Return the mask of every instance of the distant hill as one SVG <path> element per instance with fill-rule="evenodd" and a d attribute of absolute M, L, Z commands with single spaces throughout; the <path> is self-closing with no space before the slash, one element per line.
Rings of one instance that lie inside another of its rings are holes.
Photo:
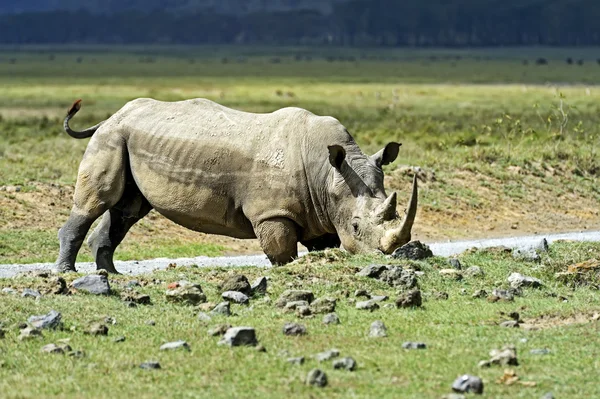
<path fill-rule="evenodd" d="M 113 14 L 125 11 L 162 11 L 171 12 L 176 14 L 186 12 L 210 12 L 225 15 L 241 15 L 260 12 L 285 12 L 303 10 L 312 10 L 324 14 L 330 14 L 335 4 L 344 2 L 349 0 L 120 0 L 5 0 L 0 3 L 0 14 L 10 14 L 27 12 L 70 11 L 85 10 L 94 14 Z"/>

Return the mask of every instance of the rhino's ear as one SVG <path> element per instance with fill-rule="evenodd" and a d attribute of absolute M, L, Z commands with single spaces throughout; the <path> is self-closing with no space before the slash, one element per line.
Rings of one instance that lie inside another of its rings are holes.
<path fill-rule="evenodd" d="M 328 146 L 329 154 L 329 160 L 332 166 L 337 169 L 340 170 L 343 162 L 346 156 L 346 153 L 343 147 L 339 145 L 330 145 L 332 146 Z"/>
<path fill-rule="evenodd" d="M 401 144 L 394 142 L 390 142 L 381 150 L 375 154 L 370 157 L 375 163 L 379 167 L 392 163 L 396 159 L 398 155 Z"/>

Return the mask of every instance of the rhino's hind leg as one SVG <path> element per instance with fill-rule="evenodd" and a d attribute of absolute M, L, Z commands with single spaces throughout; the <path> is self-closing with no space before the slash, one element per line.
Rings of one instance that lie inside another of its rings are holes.
<path fill-rule="evenodd" d="M 74 208 L 67 221 L 60 230 L 58 234 L 60 245 L 59 255 L 54 267 L 54 271 L 61 272 L 76 271 L 75 266 L 75 261 L 79 250 L 89 229 L 96 218 L 92 218 L 86 215 L 79 214 Z"/>
<path fill-rule="evenodd" d="M 289 219 L 285 218 L 273 218 L 262 222 L 255 227 L 255 232 L 257 237 L 264 252 L 273 265 L 280 265 L 288 263 L 297 258 L 297 227 L 295 223 Z"/>
<path fill-rule="evenodd" d="M 152 207 L 144 197 L 140 194 L 131 195 L 126 188 L 126 191 L 122 198 L 116 206 L 105 212 L 100 223 L 93 232 L 88 239 L 88 244 L 93 254 L 96 264 L 98 270 L 103 269 L 109 272 L 118 274 L 113 262 L 114 253 L 117 247 L 122 241 L 131 227 L 138 221 L 148 214 Z"/>
<path fill-rule="evenodd" d="M 302 241 L 301 242 L 302 245 L 306 246 L 309 251 L 319 251 L 324 250 L 328 248 L 339 248 L 341 244 L 341 240 L 337 234 L 326 234 L 324 235 L 310 240 Z"/>

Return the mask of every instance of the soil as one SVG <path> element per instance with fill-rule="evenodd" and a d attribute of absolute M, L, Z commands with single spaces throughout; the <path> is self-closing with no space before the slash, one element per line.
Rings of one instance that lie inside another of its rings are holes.
<path fill-rule="evenodd" d="M 528 330 L 536 330 L 570 325 L 591 323 L 600 320 L 600 312 L 587 312 L 585 313 L 577 313 L 569 315 L 544 315 L 534 318 L 523 320 L 519 327 Z"/>

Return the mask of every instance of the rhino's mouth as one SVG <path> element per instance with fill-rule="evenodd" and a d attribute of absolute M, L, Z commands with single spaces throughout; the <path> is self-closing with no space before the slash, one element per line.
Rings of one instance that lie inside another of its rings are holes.
<path fill-rule="evenodd" d="M 411 232 L 414 222 L 417 209 L 418 195 L 417 177 L 415 173 L 413 180 L 411 197 L 410 198 L 404 220 L 400 227 L 387 229 L 380 241 L 380 245 L 379 249 L 386 254 L 390 254 L 399 247 L 408 243 L 411 239 Z"/>

